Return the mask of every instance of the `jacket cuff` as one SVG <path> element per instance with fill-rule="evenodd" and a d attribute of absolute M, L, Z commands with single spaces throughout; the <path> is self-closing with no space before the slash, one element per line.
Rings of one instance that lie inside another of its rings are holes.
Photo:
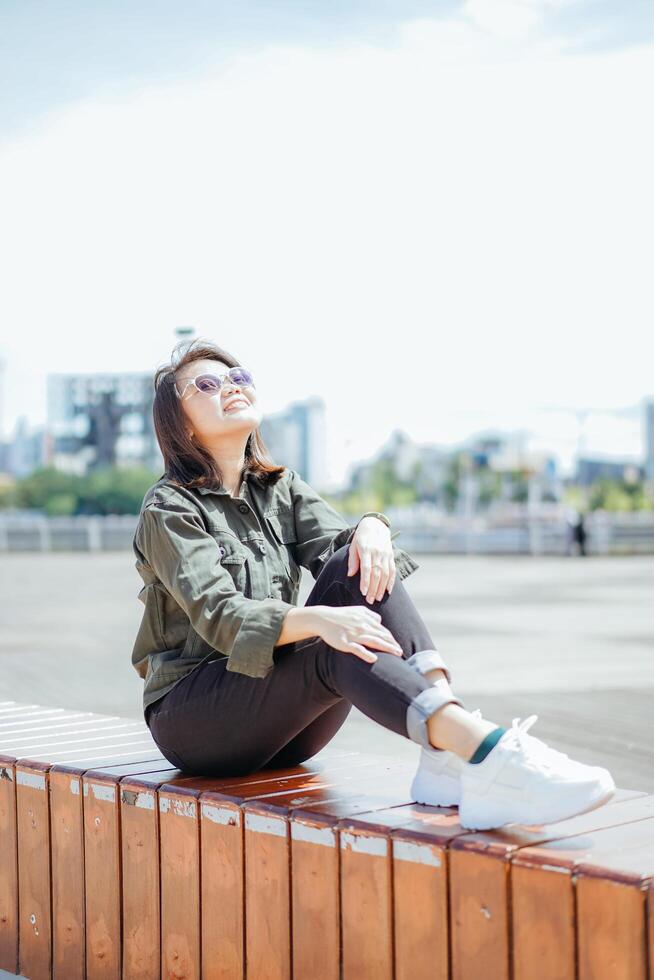
<path fill-rule="evenodd" d="M 226 670 L 241 673 L 251 677 L 264 678 L 274 667 L 273 651 L 282 629 L 284 620 L 290 610 L 298 607 L 281 599 L 269 598 L 260 600 L 261 607 L 244 618 L 236 636 L 229 655 Z"/>
<path fill-rule="evenodd" d="M 357 525 L 353 525 L 340 530 L 332 540 L 328 546 L 318 557 L 323 565 L 337 550 L 345 545 L 350 543 L 357 529 Z"/>
<path fill-rule="evenodd" d="M 404 579 L 414 571 L 420 567 L 419 563 L 405 550 L 394 547 L 393 550 L 396 569 L 398 575 L 400 579 Z"/>
<path fill-rule="evenodd" d="M 393 552 L 397 574 L 401 580 L 405 578 L 420 567 L 419 563 L 406 551 L 394 545 Z M 340 530 L 330 544 L 318 557 L 323 567 L 327 561 L 338 549 L 352 540 L 359 524 Z M 391 535 L 391 540 L 397 537 L 402 531 L 398 531 Z"/>

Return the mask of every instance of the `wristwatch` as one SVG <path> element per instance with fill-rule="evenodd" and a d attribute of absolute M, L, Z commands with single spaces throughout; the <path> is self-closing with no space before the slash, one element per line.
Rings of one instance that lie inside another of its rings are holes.
<path fill-rule="evenodd" d="M 368 516 L 374 516 L 378 518 L 390 528 L 391 526 L 390 521 L 388 517 L 382 513 L 378 512 L 367 512 L 363 514 L 360 520 Z"/>

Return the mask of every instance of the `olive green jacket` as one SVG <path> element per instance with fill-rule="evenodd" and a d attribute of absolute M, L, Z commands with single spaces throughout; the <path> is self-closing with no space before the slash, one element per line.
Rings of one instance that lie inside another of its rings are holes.
<path fill-rule="evenodd" d="M 237 498 L 224 489 L 176 487 L 165 474 L 145 493 L 133 541 L 136 568 L 145 583 L 138 594 L 145 608 L 132 653 L 132 664 L 144 681 L 143 708 L 164 696 L 181 678 L 205 661 L 227 656 L 226 669 L 257 678 L 265 677 L 274 666 L 273 654 L 287 611 L 297 606 L 302 565 L 316 578 L 330 556 L 339 548 L 350 542 L 358 525 L 350 525 L 293 470 L 288 467 L 276 484 L 267 487 L 247 468 Z M 403 579 L 420 566 L 408 553 L 393 546 L 397 575 Z"/>

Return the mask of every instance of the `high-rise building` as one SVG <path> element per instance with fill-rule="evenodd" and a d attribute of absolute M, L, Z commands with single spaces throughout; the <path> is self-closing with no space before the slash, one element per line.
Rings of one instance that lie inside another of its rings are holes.
<path fill-rule="evenodd" d="M 645 428 L 645 451 L 644 468 L 646 479 L 654 481 L 654 399 L 650 399 L 645 402 L 645 416 L 644 420 Z"/>
<path fill-rule="evenodd" d="M 628 482 L 639 478 L 642 469 L 630 461 L 616 461 L 599 458 L 580 458 L 577 464 L 576 483 L 582 486 L 588 486 L 597 481 L 602 479 Z"/>
<path fill-rule="evenodd" d="M 302 478 L 318 489 L 324 486 L 327 476 L 325 406 L 324 401 L 317 397 L 311 397 L 303 401 L 292 403 L 289 407 L 275 414 L 264 417 L 261 424 L 261 435 L 274 461 L 296 470 Z"/>
<path fill-rule="evenodd" d="M 126 373 L 114 374 L 90 373 L 86 374 L 50 374 L 47 380 L 47 424 L 50 440 L 48 463 L 60 469 L 81 474 L 106 466 L 144 465 L 157 472 L 163 470 L 163 459 L 156 440 L 152 418 L 153 378 L 150 373 Z"/>

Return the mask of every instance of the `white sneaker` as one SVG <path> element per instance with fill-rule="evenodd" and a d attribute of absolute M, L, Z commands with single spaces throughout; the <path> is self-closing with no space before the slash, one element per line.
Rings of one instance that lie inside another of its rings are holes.
<path fill-rule="evenodd" d="M 462 828 L 479 830 L 497 828 L 509 823 L 519 823 L 531 826 L 560 821 L 601 806 L 614 796 L 616 787 L 610 772 L 602 767 L 585 765 L 550 747 L 543 741 L 527 734 L 527 730 L 539 717 L 535 713 L 520 723 L 520 718 L 514 718 L 511 729 L 507 730 L 482 762 L 475 764 L 462 762 L 459 818 Z"/>
<path fill-rule="evenodd" d="M 460 756 L 449 750 L 432 747 L 426 748 L 421 746 L 419 765 L 411 783 L 410 792 L 413 801 L 418 803 L 435 806 L 451 806 L 460 804 L 461 786 L 460 780 L 462 768 L 466 764 Z M 470 714 L 478 718 L 483 717 L 479 708 Z"/>

